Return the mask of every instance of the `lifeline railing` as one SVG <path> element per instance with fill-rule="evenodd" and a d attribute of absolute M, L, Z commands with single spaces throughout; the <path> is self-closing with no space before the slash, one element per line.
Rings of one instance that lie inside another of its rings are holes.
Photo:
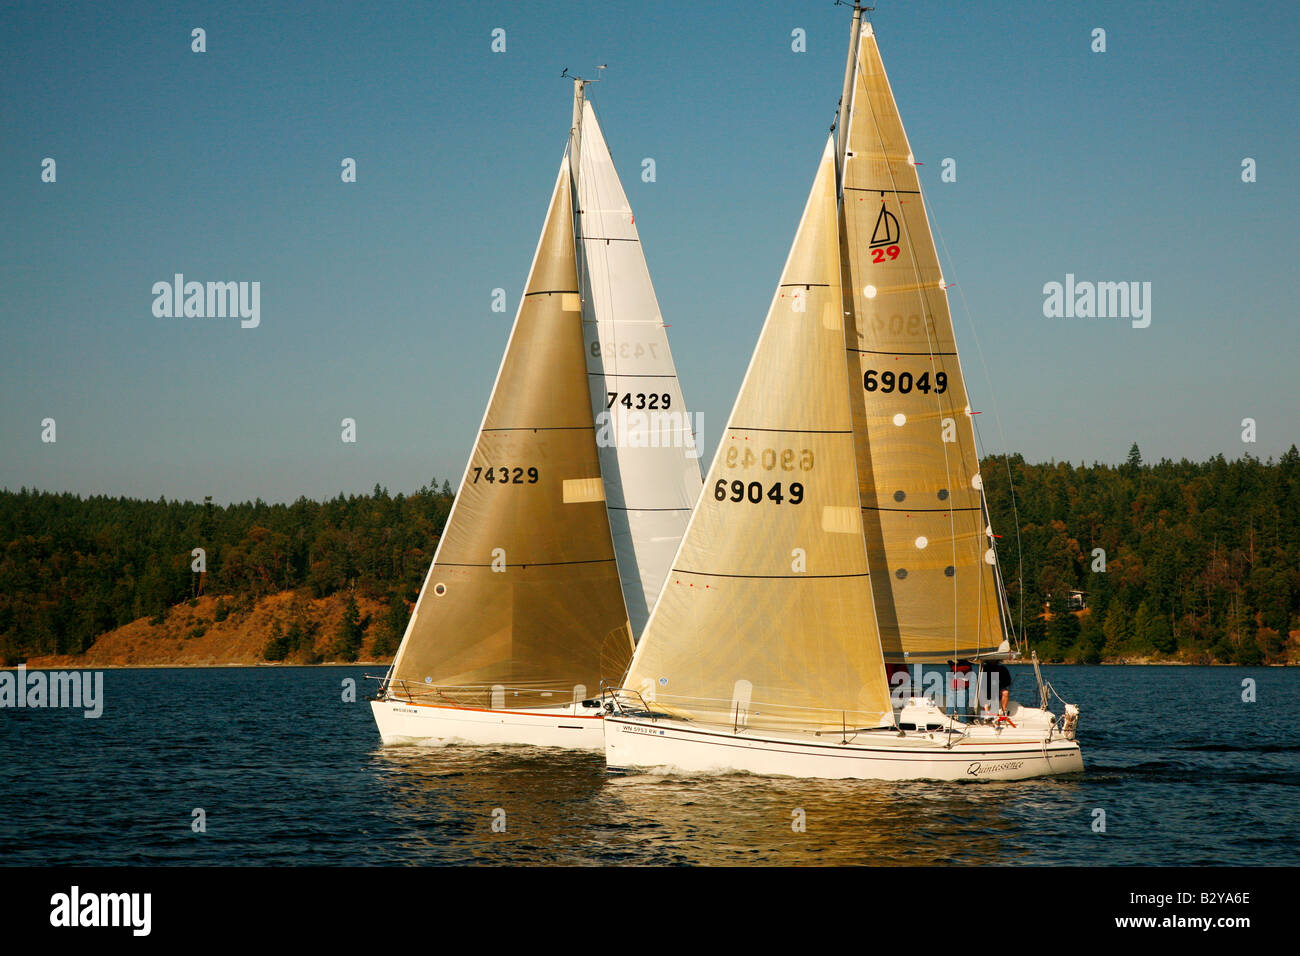
<path fill-rule="evenodd" d="M 378 680 L 380 685 L 376 699 L 403 701 L 415 704 L 436 701 L 455 706 L 473 706 L 485 709 L 501 709 L 509 703 L 511 697 L 526 696 L 530 706 L 579 706 L 596 699 L 584 694 L 581 698 L 562 688 L 519 687 L 504 685 L 438 685 L 385 676 L 365 675 L 367 679 Z"/>
<path fill-rule="evenodd" d="M 661 704 L 658 700 L 648 702 L 639 690 L 601 682 L 601 700 L 606 713 L 622 713 L 655 721 L 660 718 L 697 721 L 706 724 L 731 727 L 736 734 L 748 728 L 751 717 L 760 715 L 771 717 L 778 715 L 783 709 L 801 712 L 817 711 L 826 715 L 822 729 L 801 728 L 815 736 L 898 731 L 896 725 L 861 726 L 848 722 L 849 713 L 839 708 L 796 708 L 764 702 L 750 702 L 749 706 L 743 706 L 735 699 L 671 696 Z M 677 703 L 693 703 L 696 717 L 677 713 Z"/>

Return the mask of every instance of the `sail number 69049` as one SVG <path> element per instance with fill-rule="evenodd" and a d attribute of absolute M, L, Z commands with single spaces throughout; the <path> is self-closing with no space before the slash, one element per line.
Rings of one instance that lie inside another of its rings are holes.
<path fill-rule="evenodd" d="M 717 479 L 714 490 L 714 499 L 720 501 L 729 500 L 735 502 L 761 503 L 765 498 L 779 504 L 787 500 L 792 504 L 800 504 L 804 497 L 804 488 L 800 482 L 791 482 L 783 494 L 781 481 L 768 487 L 757 481 L 746 483 L 739 480 L 732 480 L 728 486 L 726 479 Z"/>
<path fill-rule="evenodd" d="M 871 368 L 864 373 L 864 389 L 869 392 L 881 391 L 887 393 L 895 391 L 906 394 L 914 390 L 928 394 L 932 389 L 938 394 L 943 394 L 948 386 L 948 378 L 945 372 L 935 372 L 932 386 L 929 371 L 922 373 L 919 377 L 915 377 L 909 372 L 896 373 L 892 371 L 879 372 Z"/>
<path fill-rule="evenodd" d="M 796 450 L 789 448 L 781 450 L 770 448 L 763 449 L 757 452 L 747 446 L 743 450 L 733 445 L 727 449 L 725 460 L 726 467 L 733 468 L 737 467 L 746 468 L 759 465 L 766 470 L 773 470 L 779 465 L 782 470 L 791 471 L 797 469 L 807 471 L 812 469 L 814 464 L 814 452 L 809 449 Z"/>

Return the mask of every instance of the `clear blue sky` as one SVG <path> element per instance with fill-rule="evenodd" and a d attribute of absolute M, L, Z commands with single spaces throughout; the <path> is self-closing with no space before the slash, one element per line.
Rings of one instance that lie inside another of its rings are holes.
<path fill-rule="evenodd" d="M 703 414 L 703 446 L 710 457 L 747 364 L 816 167 L 840 89 L 850 12 L 825 0 L 802 3 L 401 3 L 5 4 L 0 15 L 0 487 L 184 498 L 288 500 L 459 478 L 500 359 L 568 131 L 571 88 L 559 72 L 610 65 L 592 95 L 638 222 L 689 406 Z M 986 450 L 1001 451 L 994 402 L 1009 446 L 1031 460 L 1120 461 L 1136 439 L 1146 457 L 1276 456 L 1300 438 L 1295 287 L 1300 146 L 1296 56 L 1300 19 L 1296 3 L 879 3 L 873 20 L 939 229 L 947 244 L 951 302 Z M 237 320 L 155 318 L 151 286 L 179 272 L 194 280 L 261 281 L 261 327 L 241 330 Z M 1152 326 L 1138 331 L 1121 319 L 1045 319 L 1042 286 L 1065 278 L 1152 282 Z M 358 183 L 340 182 L 341 158 L 357 159 Z M 340 442 L 341 418 L 357 419 L 358 443 Z M 508 313 L 489 311 L 492 288 L 508 290 Z M 206 28 L 208 53 L 189 51 L 193 26 Z M 1257 419 L 1259 443 L 1243 445 L 1240 421 Z M 957 159 L 957 183 L 939 182 L 942 158 Z M 1258 182 L 1240 182 L 1242 157 L 1258 161 Z M 640 182 L 641 158 L 656 159 L 657 183 Z M 40 442 L 43 418 L 57 419 L 57 444 Z M 1107 53 L 1090 52 L 1092 28 L 1107 30 Z M 57 160 L 57 183 L 40 182 L 42 158 Z M 506 53 L 489 51 L 494 27 L 507 30 Z M 807 31 L 807 53 L 791 52 L 792 29 Z"/>

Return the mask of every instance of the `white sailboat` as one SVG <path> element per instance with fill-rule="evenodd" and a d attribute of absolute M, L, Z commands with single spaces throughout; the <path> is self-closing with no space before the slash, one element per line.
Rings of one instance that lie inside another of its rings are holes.
<path fill-rule="evenodd" d="M 526 287 L 472 454 L 404 637 L 372 707 L 383 743 L 523 744 L 602 749 L 600 687 L 623 674 L 648 611 L 646 597 L 660 588 L 702 483 L 693 436 L 632 215 L 581 80 L 575 80 L 574 120 Z"/>
<path fill-rule="evenodd" d="M 756 349 L 691 521 L 621 688 L 607 697 L 606 756 L 611 769 L 662 768 L 836 778 L 1005 780 L 1082 770 L 1073 704 L 1059 718 L 1047 710 L 1049 686 L 1039 679 L 1040 701 L 950 714 L 917 690 L 891 690 L 888 672 L 958 661 L 994 662 L 1015 657 L 983 491 L 972 424 L 943 283 L 913 161 L 872 30 L 855 7 L 838 134 L 829 140 Z"/>

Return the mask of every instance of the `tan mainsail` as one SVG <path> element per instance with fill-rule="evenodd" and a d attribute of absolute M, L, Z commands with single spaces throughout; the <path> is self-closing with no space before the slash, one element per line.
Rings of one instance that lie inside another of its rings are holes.
<path fill-rule="evenodd" d="M 392 693 L 422 700 L 484 706 L 530 707 L 569 703 L 580 685 L 588 696 L 599 693 L 601 679 L 618 680 L 628 663 L 632 644 L 605 504 L 588 383 L 576 263 L 568 156 L 558 177 L 526 289 L 477 441 L 428 577 L 392 669 Z"/>
<path fill-rule="evenodd" d="M 874 618 L 859 504 L 841 298 L 834 151 L 828 144 L 761 336 L 675 562 L 641 640 L 625 684 L 665 710 L 708 721 L 819 730 L 882 725 L 892 716 Z"/>
<path fill-rule="evenodd" d="M 984 511 L 975 440 L 946 295 L 912 156 L 870 24 L 865 24 L 858 49 L 844 162 L 842 219 L 845 301 L 857 329 L 849 356 L 854 380 L 859 435 L 858 470 L 862 486 L 863 519 L 882 645 L 887 660 L 937 661 L 995 650 L 1004 639 L 992 547 Z"/>

